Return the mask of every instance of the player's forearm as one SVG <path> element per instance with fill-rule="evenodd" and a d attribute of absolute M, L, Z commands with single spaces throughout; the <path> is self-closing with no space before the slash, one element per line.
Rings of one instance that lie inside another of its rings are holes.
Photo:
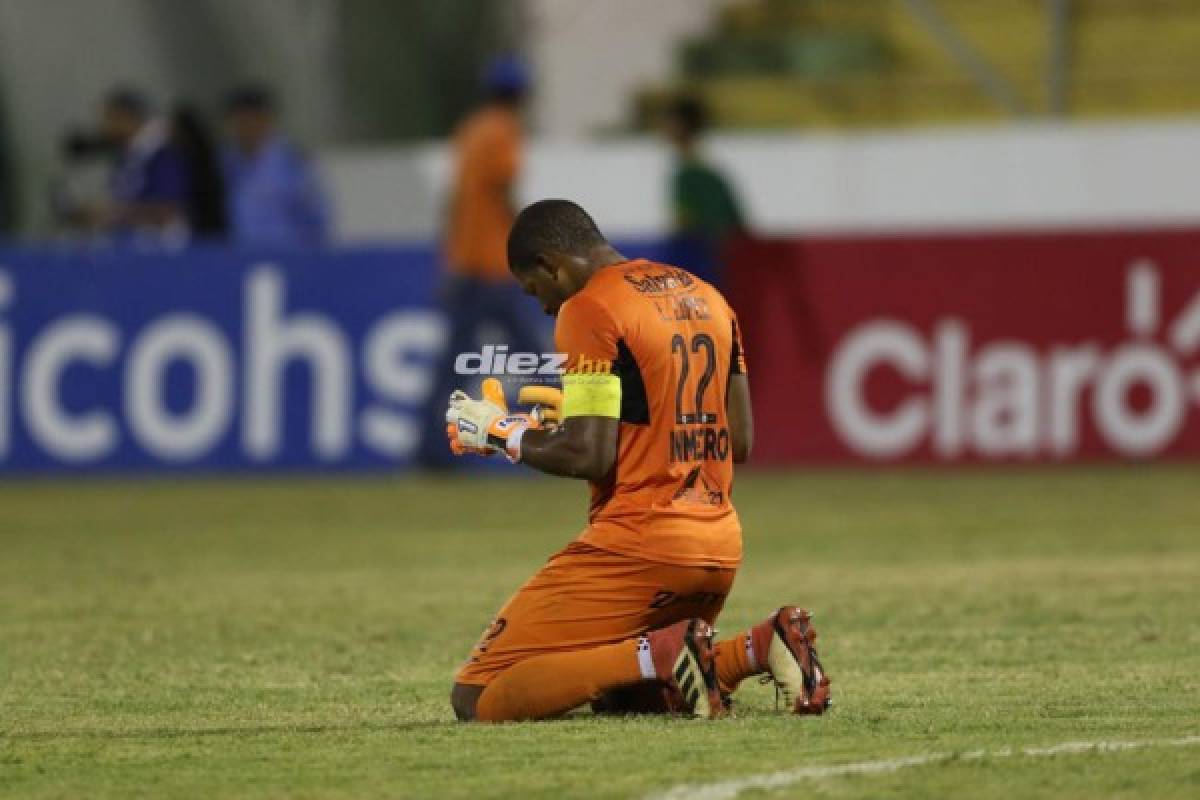
<path fill-rule="evenodd" d="M 752 407 L 750 398 L 748 381 L 745 374 L 736 374 L 730 377 L 727 401 L 727 409 L 732 449 L 732 456 L 734 463 L 744 463 L 748 458 L 753 445 L 754 431 Z"/>
<path fill-rule="evenodd" d="M 608 474 L 615 459 L 615 453 L 605 453 L 603 448 L 596 446 L 594 441 L 572 433 L 567 427 L 552 430 L 527 430 L 523 435 L 520 448 L 520 462 L 543 472 L 557 476 L 594 481 L 600 481 Z"/>

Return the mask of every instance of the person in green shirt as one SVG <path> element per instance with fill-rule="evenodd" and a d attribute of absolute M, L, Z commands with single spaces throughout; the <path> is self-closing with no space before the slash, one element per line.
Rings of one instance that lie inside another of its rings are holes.
<path fill-rule="evenodd" d="M 700 151 L 700 139 L 708 124 L 708 111 L 697 98 L 685 96 L 677 99 L 670 105 L 665 116 L 665 133 L 676 152 L 676 161 L 670 183 L 670 199 L 673 215 L 676 249 L 688 253 L 684 266 L 719 284 L 721 254 L 729 239 L 745 230 L 744 217 L 735 192 L 724 175 L 704 160 Z"/>

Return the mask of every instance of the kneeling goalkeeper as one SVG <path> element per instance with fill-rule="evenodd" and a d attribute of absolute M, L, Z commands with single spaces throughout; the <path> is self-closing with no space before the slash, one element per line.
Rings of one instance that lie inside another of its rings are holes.
<path fill-rule="evenodd" d="M 555 717 L 586 703 L 611 711 L 675 711 L 709 718 L 723 714 L 727 698 L 745 677 L 768 672 L 796 713 L 822 713 L 829 704 L 828 680 L 818 662 L 808 613 L 785 605 L 756 627 L 714 644 L 712 626 L 733 583 L 742 553 L 740 522 L 730 499 L 734 463 L 746 460 L 753 440 L 749 391 L 737 320 L 719 291 L 679 268 L 620 256 L 581 207 L 564 200 L 545 200 L 529 206 L 517 217 L 508 239 L 508 260 L 516 279 L 556 319 L 556 348 L 567 356 L 560 426 L 543 428 L 532 416 L 509 413 L 502 398 L 473 399 L 455 391 L 446 416 L 454 452 L 497 452 L 549 474 L 588 480 L 592 487 L 588 524 L 580 536 L 552 558 L 504 605 L 457 675 L 451 701 L 459 719 L 495 722 Z"/>

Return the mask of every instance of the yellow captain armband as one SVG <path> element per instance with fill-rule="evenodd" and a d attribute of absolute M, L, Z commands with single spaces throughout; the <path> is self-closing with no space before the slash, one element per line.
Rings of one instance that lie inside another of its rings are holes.
<path fill-rule="evenodd" d="M 619 419 L 621 406 L 621 383 L 619 377 L 610 373 L 568 373 L 562 377 L 563 393 L 562 415 L 564 419 L 576 416 L 599 416 Z"/>

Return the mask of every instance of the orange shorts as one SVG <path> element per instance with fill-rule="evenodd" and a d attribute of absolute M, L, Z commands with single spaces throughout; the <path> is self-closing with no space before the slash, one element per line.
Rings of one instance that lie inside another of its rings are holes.
<path fill-rule="evenodd" d="M 517 662 L 542 654 L 574 651 L 619 642 L 685 618 L 700 617 L 713 624 L 732 586 L 737 571 L 731 568 L 682 566 L 646 561 L 608 551 L 576 541 L 555 555 L 503 606 L 455 677 L 458 683 L 483 686 Z"/>

